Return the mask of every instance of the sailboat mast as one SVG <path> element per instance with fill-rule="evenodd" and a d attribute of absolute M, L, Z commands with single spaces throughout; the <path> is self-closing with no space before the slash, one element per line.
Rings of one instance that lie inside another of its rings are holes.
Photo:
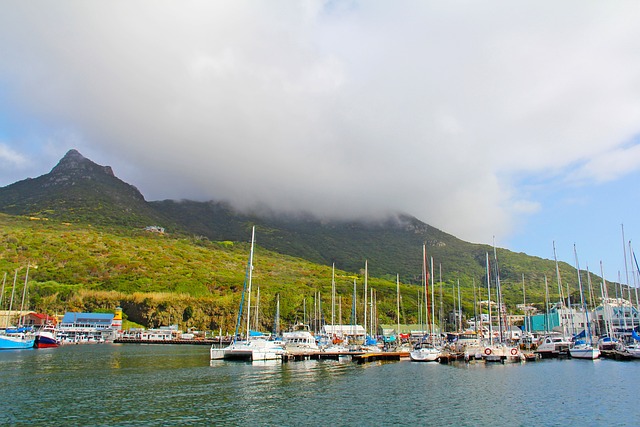
<path fill-rule="evenodd" d="M 506 326 L 503 322 L 503 303 L 502 299 L 501 286 L 499 272 L 499 266 L 497 256 L 497 250 L 495 244 L 495 237 L 493 246 L 495 263 L 496 285 L 496 290 L 498 306 L 499 331 L 500 341 L 503 342 L 504 338 L 503 333 Z M 506 309 L 504 314 L 506 315 Z"/>
<path fill-rule="evenodd" d="M 365 338 L 366 340 L 367 332 L 367 292 L 368 270 L 368 260 L 365 260 L 365 267 L 364 288 L 364 300 L 363 304 L 364 308 L 364 319 L 363 324 L 365 331 Z"/>
<path fill-rule="evenodd" d="M 400 331 L 400 289 L 399 274 L 397 274 L 396 288 L 397 298 L 397 329 L 396 334 L 399 335 Z"/>
<path fill-rule="evenodd" d="M 3 279 L 2 289 L 0 292 L 0 310 L 2 307 L 2 302 L 4 295 L 5 286 L 7 274 L 5 271 Z"/>
<path fill-rule="evenodd" d="M 427 263 L 426 249 L 426 245 L 423 243 L 423 272 L 425 305 L 425 322 L 427 326 L 427 330 L 431 329 L 430 328 L 429 313 L 429 294 L 428 285 L 429 275 Z"/>
<path fill-rule="evenodd" d="M 335 311 L 336 295 L 335 274 L 335 263 L 333 263 L 332 268 L 332 297 L 331 302 L 332 300 L 331 317 L 331 326 L 335 325 Z"/>
<path fill-rule="evenodd" d="M 548 282 L 546 274 L 544 275 L 545 287 L 545 333 L 549 333 L 550 330 L 549 325 L 549 295 Z"/>
<path fill-rule="evenodd" d="M 488 300 L 488 312 L 489 334 L 489 340 L 491 346 L 493 343 L 493 337 L 492 320 L 491 297 L 490 280 L 489 257 L 488 252 L 486 252 L 486 276 L 487 280 Z"/>
<path fill-rule="evenodd" d="M 6 326 L 8 329 L 10 320 L 12 309 L 15 293 L 15 289 L 17 280 L 18 269 L 16 269 L 14 274 L 14 278 L 12 291 L 11 296 L 9 307 L 9 312 L 6 318 Z"/>
<path fill-rule="evenodd" d="M 432 342 L 433 340 L 433 334 L 435 334 L 435 293 L 434 278 L 434 274 L 430 275 L 431 279 L 431 324 Z M 433 257 L 430 257 L 430 270 L 432 274 L 434 269 Z"/>
<path fill-rule="evenodd" d="M 584 313 L 586 321 L 586 328 L 585 332 L 588 340 L 588 344 L 592 344 L 591 339 L 591 329 L 587 307 L 586 307 L 581 278 L 580 270 L 577 253 L 576 246 L 574 243 L 574 252 L 578 277 L 578 283 L 580 294 L 581 303 Z"/>
<path fill-rule="evenodd" d="M 554 258 L 556 270 L 557 283 L 558 287 L 558 294 L 560 299 L 560 303 L 559 310 L 561 310 L 565 307 L 564 298 L 562 287 L 561 278 L 557 256 L 556 252 L 555 241 L 553 241 L 553 248 Z M 559 317 L 563 331 L 563 335 L 567 337 L 567 323 L 564 315 L 560 314 Z"/>
<path fill-rule="evenodd" d="M 249 260 L 248 273 L 247 299 L 247 308 L 246 331 L 246 336 L 248 342 L 250 338 L 250 319 L 251 303 L 252 281 L 253 259 L 254 246 L 255 238 L 255 225 L 252 228 L 252 235 Z"/>

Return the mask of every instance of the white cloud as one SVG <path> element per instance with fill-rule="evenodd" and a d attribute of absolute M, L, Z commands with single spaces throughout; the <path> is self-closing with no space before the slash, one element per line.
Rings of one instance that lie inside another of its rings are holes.
<path fill-rule="evenodd" d="M 322 215 L 372 214 L 394 210 L 405 211 L 466 240 L 487 241 L 487 236 L 508 234 L 521 216 L 536 212 L 540 203 L 521 194 L 514 177 L 548 172 L 563 173 L 578 162 L 585 163 L 584 173 L 603 178 L 599 165 L 606 160 L 622 174 L 635 169 L 636 150 L 622 145 L 638 132 L 640 111 L 640 5 L 634 2 L 606 3 L 472 2 L 332 2 L 310 1 L 261 4 L 253 2 L 112 2 L 108 4 L 64 2 L 11 3 L 0 18 L 0 87 L 11 87 L 9 100 L 22 115 L 77 134 L 82 154 L 101 153 L 98 162 L 111 164 L 118 175 L 139 187 L 148 199 L 178 198 L 227 199 L 244 206 L 263 201 L 280 210 L 306 209 Z"/>
<path fill-rule="evenodd" d="M 14 168 L 18 169 L 23 167 L 27 162 L 25 157 L 18 152 L 13 149 L 5 142 L 0 141 L 0 165 L 6 168 Z"/>

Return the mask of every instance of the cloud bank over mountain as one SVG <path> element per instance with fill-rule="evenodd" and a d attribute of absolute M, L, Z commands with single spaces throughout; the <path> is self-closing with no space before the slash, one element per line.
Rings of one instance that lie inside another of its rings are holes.
<path fill-rule="evenodd" d="M 185 198 L 227 200 L 243 208 L 263 204 L 282 211 L 306 210 L 323 216 L 379 215 L 394 211 L 407 212 L 465 240 L 486 242 L 492 235 L 506 236 L 525 218 L 541 208 L 540 194 L 549 186 L 566 185 L 579 186 L 615 179 L 638 170 L 640 161 L 637 137 L 640 126 L 640 7 L 636 2 L 542 4 L 538 2 L 383 2 L 355 1 L 247 2 L 164 2 L 150 1 L 95 3 L 70 2 L 9 2 L 0 16 L 0 126 L 1 186 L 32 174 L 44 174 L 71 147 L 95 161 L 114 166 L 116 175 L 138 187 L 148 200 Z"/>

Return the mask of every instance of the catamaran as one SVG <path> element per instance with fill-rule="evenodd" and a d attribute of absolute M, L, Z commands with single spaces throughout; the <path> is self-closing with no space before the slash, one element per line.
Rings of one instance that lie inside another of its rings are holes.
<path fill-rule="evenodd" d="M 252 229 L 252 233 L 250 253 L 236 326 L 235 332 L 232 343 L 228 346 L 224 348 L 220 348 L 213 345 L 210 350 L 210 356 L 211 360 L 217 360 L 221 359 L 228 360 L 257 361 L 272 360 L 280 360 L 285 352 L 282 341 L 276 341 L 268 339 L 265 335 L 250 330 L 250 313 L 251 309 L 250 304 L 253 262 L 254 245 L 255 241 L 255 225 Z M 243 307 L 245 292 L 247 296 L 246 335 L 246 340 L 236 342 L 243 312 Z"/>

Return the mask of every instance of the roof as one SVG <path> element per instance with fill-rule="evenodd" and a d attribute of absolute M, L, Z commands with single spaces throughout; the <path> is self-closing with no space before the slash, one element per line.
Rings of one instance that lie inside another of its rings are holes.
<path fill-rule="evenodd" d="M 107 324 L 111 324 L 114 317 L 114 313 L 88 313 L 66 312 L 62 320 L 62 323 L 74 323 L 97 324 L 102 323 Z"/>

